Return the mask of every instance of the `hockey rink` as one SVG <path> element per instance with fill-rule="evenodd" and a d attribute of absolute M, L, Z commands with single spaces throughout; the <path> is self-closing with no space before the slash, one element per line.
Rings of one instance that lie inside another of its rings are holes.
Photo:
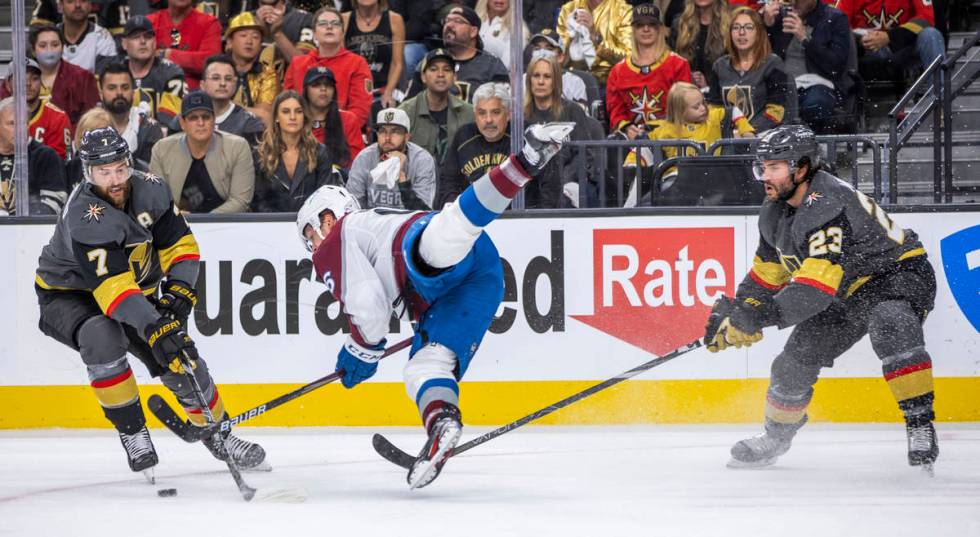
<path fill-rule="evenodd" d="M 798 436 L 792 449 L 775 467 L 759 470 L 732 470 L 725 467 L 731 443 L 758 430 L 747 426 L 530 427 L 501 436 L 450 461 L 441 476 L 427 488 L 409 492 L 403 471 L 377 456 L 369 444 L 373 428 L 238 429 L 240 435 L 265 446 L 274 472 L 245 474 L 247 482 L 261 490 L 283 486 L 304 488 L 309 496 L 302 504 L 244 503 L 226 470 L 199 445 L 185 444 L 162 429 L 152 431 L 160 459 L 155 486 L 129 471 L 115 432 L 107 430 L 0 431 L 0 535 L 63 536 L 297 535 L 430 536 L 617 536 L 621 535 L 750 536 L 980 536 L 980 424 L 939 424 L 941 454 L 934 479 L 905 464 L 905 431 L 900 424 L 850 425 L 809 424 Z M 383 430 L 402 449 L 418 450 L 424 438 L 415 428 Z M 155 493 L 162 488 L 178 488 L 177 497 L 161 498 Z M 464 441 L 487 429 L 471 428 L 464 431 Z"/>

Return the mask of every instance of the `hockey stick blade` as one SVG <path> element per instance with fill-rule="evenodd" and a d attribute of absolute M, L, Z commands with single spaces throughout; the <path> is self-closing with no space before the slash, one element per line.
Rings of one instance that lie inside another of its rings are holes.
<path fill-rule="evenodd" d="M 416 459 L 392 444 L 387 438 L 380 434 L 374 434 L 372 440 L 373 447 L 377 453 L 390 462 L 407 470 L 411 469 Z"/>
<path fill-rule="evenodd" d="M 190 424 L 180 417 L 168 403 L 158 394 L 151 395 L 147 402 L 147 406 L 156 417 L 172 432 L 186 442 L 193 443 L 209 437 L 218 431 L 228 431 L 232 427 L 259 416 L 270 410 L 335 381 L 342 377 L 342 372 L 335 372 L 230 418 L 221 420 L 205 427 L 198 427 Z M 387 348 L 383 357 L 389 356 L 411 345 L 412 338 L 408 338 Z"/>
<path fill-rule="evenodd" d="M 698 339 L 665 355 L 653 359 L 632 369 L 572 395 L 564 399 L 478 437 L 456 447 L 450 457 L 456 456 L 468 450 L 547 415 L 631 378 L 643 372 L 663 364 L 702 346 L 702 341 Z M 394 445 L 382 435 L 376 433 L 372 440 L 372 444 L 377 453 L 387 460 L 403 468 L 410 469 L 415 462 L 416 458 Z"/>

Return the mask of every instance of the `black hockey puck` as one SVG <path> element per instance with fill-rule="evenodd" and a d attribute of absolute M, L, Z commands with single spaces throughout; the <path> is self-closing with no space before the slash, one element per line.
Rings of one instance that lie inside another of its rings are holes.
<path fill-rule="evenodd" d="M 172 497 L 177 495 L 177 488 L 169 488 L 167 489 L 159 489 L 157 492 L 158 496 L 163 497 Z"/>

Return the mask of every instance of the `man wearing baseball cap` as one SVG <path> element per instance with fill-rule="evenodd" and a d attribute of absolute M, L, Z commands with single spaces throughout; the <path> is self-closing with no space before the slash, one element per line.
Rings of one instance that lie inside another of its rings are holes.
<path fill-rule="evenodd" d="M 473 106 L 451 93 L 455 86 L 455 72 L 456 62 L 447 50 L 439 48 L 427 53 L 420 65 L 420 77 L 425 89 L 417 95 L 401 103 L 399 108 L 407 113 L 411 123 L 411 137 L 414 143 L 422 147 L 435 157 L 436 161 L 441 163 L 449 143 L 460 126 L 474 121 Z"/>
<path fill-rule="evenodd" d="M 151 172 L 163 178 L 170 188 L 172 196 L 180 210 L 185 213 L 198 212 L 227 213 L 248 212 L 254 191 L 255 175 L 251 150 L 245 138 L 215 129 L 215 113 L 212 98 L 199 89 L 186 94 L 182 100 L 179 122 L 182 131 L 162 139 L 154 145 L 150 165 Z"/>
<path fill-rule="evenodd" d="M 509 72 L 500 59 L 484 51 L 479 34 L 481 20 L 474 10 L 468 7 L 457 5 L 450 9 L 443 20 L 442 34 L 445 51 L 453 58 L 456 64 L 456 71 L 455 75 L 458 94 L 461 99 L 471 102 L 471 94 L 478 87 L 487 82 L 509 82 Z M 420 74 L 421 70 L 413 77 L 408 89 L 408 96 L 413 97 L 423 89 Z"/>
<path fill-rule="evenodd" d="M 303 92 L 310 109 L 312 132 L 320 143 L 326 145 L 338 165 L 344 168 L 349 168 L 352 161 L 365 148 L 364 139 L 358 126 L 358 119 L 349 111 L 340 109 L 336 102 L 336 80 L 332 71 L 326 67 L 316 66 L 307 71 L 304 77 Z"/>
<path fill-rule="evenodd" d="M 143 15 L 136 15 L 129 18 L 125 23 L 121 37 L 121 45 L 126 54 L 120 57 L 133 76 L 138 103 L 144 103 L 149 110 L 149 115 L 165 127 L 179 114 L 181 101 L 185 91 L 185 79 L 183 69 L 168 60 L 158 57 L 155 31 L 149 19 Z"/>
<path fill-rule="evenodd" d="M 70 121 L 66 113 L 48 100 L 40 100 L 41 86 L 41 71 L 39 66 L 33 58 L 27 58 L 25 67 L 26 81 L 26 94 L 29 122 L 29 137 L 40 141 L 54 150 L 62 160 L 66 159 L 68 142 L 71 138 L 71 128 Z M 13 63 L 9 63 L 6 69 L 2 84 L 7 95 L 13 95 Z"/>
<path fill-rule="evenodd" d="M 263 50 L 263 39 L 265 35 L 265 28 L 252 13 L 246 11 L 232 18 L 225 33 L 225 40 L 229 54 L 233 60 L 238 80 L 238 88 L 233 98 L 233 102 L 260 118 L 268 125 L 272 118 L 272 104 L 279 91 L 279 85 L 277 73 L 273 65 L 262 62 L 259 57 Z"/>
<path fill-rule="evenodd" d="M 411 124 L 407 112 L 394 108 L 386 108 L 378 113 L 375 124 L 378 141 L 368 146 L 354 159 L 346 186 L 350 193 L 357 198 L 362 208 L 385 207 L 413 210 L 431 210 L 436 188 L 437 170 L 434 158 L 424 149 L 409 141 Z M 389 175 L 391 165 L 396 171 Z M 397 176 L 396 180 L 390 181 L 392 176 Z M 393 158 L 398 164 L 392 163 Z"/>

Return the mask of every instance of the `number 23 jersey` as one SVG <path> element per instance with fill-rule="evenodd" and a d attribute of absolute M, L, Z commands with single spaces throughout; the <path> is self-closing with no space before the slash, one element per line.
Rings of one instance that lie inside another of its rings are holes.
<path fill-rule="evenodd" d="M 900 270 L 902 261 L 925 255 L 925 250 L 913 231 L 899 227 L 872 199 L 838 178 L 820 170 L 814 176 L 800 206 L 795 208 L 783 201 L 763 203 L 759 217 L 760 240 L 751 269 L 738 289 L 739 298 L 772 299 L 780 306 L 779 327 L 792 326 L 820 312 L 838 298 L 847 298 L 871 278 Z"/>

